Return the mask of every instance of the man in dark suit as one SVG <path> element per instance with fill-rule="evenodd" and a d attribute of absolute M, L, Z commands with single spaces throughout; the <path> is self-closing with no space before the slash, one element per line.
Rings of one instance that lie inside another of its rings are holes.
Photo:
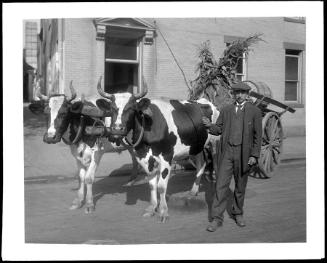
<path fill-rule="evenodd" d="M 260 110 L 252 104 L 246 101 L 250 87 L 242 82 L 240 82 L 232 86 L 232 91 L 235 101 L 235 103 L 222 108 L 216 124 L 212 124 L 207 118 L 203 117 L 203 123 L 208 129 L 210 134 L 217 135 L 221 135 L 220 152 L 218 163 L 218 171 L 216 185 L 216 189 L 213 200 L 212 209 L 212 220 L 206 230 L 213 232 L 223 224 L 223 214 L 226 209 L 228 198 L 229 187 L 231 179 L 234 174 L 235 187 L 232 209 L 233 218 L 238 226 L 243 227 L 246 225 L 243 216 L 243 209 L 246 186 L 250 167 L 256 164 L 260 155 L 262 132 L 262 115 Z"/>

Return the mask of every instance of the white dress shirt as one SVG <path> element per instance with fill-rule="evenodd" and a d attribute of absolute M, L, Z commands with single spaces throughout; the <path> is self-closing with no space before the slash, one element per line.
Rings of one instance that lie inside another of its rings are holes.
<path fill-rule="evenodd" d="M 236 113 L 237 113 L 239 106 L 241 110 L 243 110 L 244 106 L 244 105 L 246 102 L 247 101 L 243 101 L 240 105 L 237 101 L 236 104 L 235 109 Z"/>

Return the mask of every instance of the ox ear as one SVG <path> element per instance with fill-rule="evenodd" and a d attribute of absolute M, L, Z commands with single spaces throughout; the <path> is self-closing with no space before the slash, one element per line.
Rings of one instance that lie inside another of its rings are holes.
<path fill-rule="evenodd" d="M 98 99 L 96 100 L 96 104 L 102 111 L 106 112 L 107 111 L 111 111 L 112 106 L 110 101 L 109 101 L 105 99 Z"/>
<path fill-rule="evenodd" d="M 78 101 L 74 103 L 71 105 L 70 111 L 74 113 L 81 113 L 81 112 L 83 108 L 83 103 L 82 101 Z"/>
<path fill-rule="evenodd" d="M 45 104 L 44 102 L 40 100 L 41 101 L 33 101 L 28 107 L 31 112 L 35 114 L 39 114 L 44 113 L 45 108 Z"/>
<path fill-rule="evenodd" d="M 153 116 L 153 114 L 149 106 L 150 106 L 151 102 L 148 98 L 144 98 L 140 100 L 137 104 L 137 109 L 143 113 L 143 114 L 148 116 L 151 117 Z"/>

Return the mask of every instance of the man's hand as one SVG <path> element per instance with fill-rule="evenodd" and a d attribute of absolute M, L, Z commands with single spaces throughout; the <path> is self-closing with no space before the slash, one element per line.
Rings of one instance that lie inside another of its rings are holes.
<path fill-rule="evenodd" d="M 206 117 L 202 117 L 202 121 L 203 125 L 207 128 L 211 128 L 210 127 L 212 124 L 210 120 Z"/>
<path fill-rule="evenodd" d="M 255 162 L 257 162 L 255 157 L 250 157 L 248 163 L 249 166 L 251 166 L 255 164 L 257 163 Z"/>

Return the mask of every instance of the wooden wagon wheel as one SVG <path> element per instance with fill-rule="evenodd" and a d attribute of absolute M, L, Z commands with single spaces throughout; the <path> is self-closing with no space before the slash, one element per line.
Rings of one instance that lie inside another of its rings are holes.
<path fill-rule="evenodd" d="M 251 176 L 258 178 L 269 178 L 274 175 L 274 171 L 277 166 L 280 162 L 280 155 L 282 154 L 283 138 L 283 131 L 281 121 L 278 114 L 274 112 L 268 112 L 264 117 L 262 121 L 262 143 L 260 156 L 259 161 L 259 165 L 252 170 Z"/>

